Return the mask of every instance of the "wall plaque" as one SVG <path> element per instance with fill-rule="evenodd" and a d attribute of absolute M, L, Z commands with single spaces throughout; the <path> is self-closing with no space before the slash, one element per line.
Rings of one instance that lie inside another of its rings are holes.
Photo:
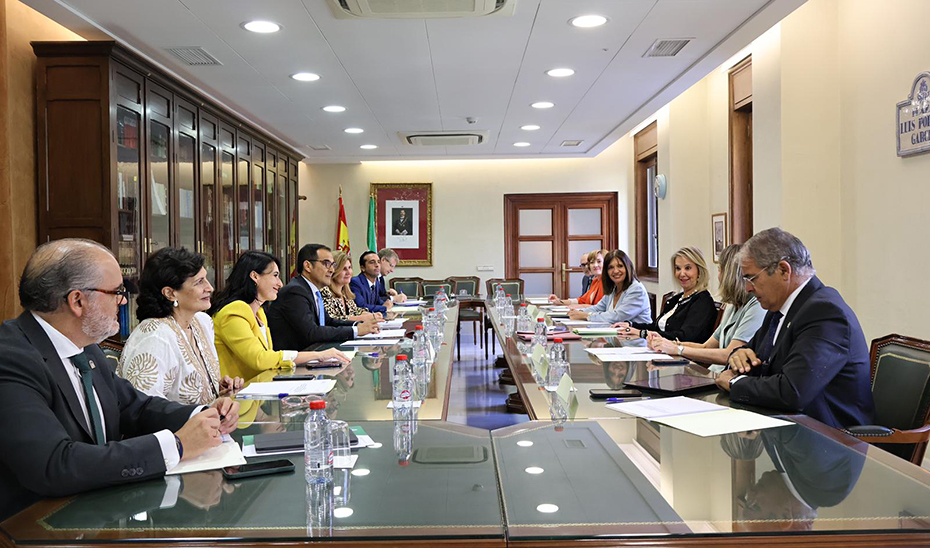
<path fill-rule="evenodd" d="M 923 72 L 918 75 L 914 81 L 908 98 L 904 101 L 897 103 L 897 155 L 901 157 L 930 152 L 930 72 Z"/>

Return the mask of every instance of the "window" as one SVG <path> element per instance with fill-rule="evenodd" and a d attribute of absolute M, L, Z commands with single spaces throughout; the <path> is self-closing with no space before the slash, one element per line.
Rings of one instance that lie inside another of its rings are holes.
<path fill-rule="evenodd" d="M 653 191 L 657 170 L 657 126 L 655 122 L 634 135 L 635 179 L 635 234 L 636 246 L 635 263 L 638 277 L 648 281 L 658 282 L 658 201 Z"/>
<path fill-rule="evenodd" d="M 730 167 L 729 202 L 730 216 L 730 240 L 734 243 L 743 243 L 753 235 L 753 184 L 752 169 L 752 70 L 751 57 L 747 57 L 735 65 L 729 72 L 729 145 Z"/>

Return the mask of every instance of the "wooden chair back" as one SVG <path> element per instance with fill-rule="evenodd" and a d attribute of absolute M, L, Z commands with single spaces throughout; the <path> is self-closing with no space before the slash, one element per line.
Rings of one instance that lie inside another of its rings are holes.
<path fill-rule="evenodd" d="M 469 296 L 477 296 L 480 292 L 480 278 L 476 276 L 451 276 L 446 279 L 453 285 L 453 292 L 457 295 L 463 290 L 465 290 Z"/>
<path fill-rule="evenodd" d="M 422 289 L 421 285 L 423 281 L 421 277 L 408 277 L 404 278 L 391 278 L 389 283 L 391 289 L 405 294 L 409 297 L 418 299 L 422 297 Z"/>
<path fill-rule="evenodd" d="M 494 278 L 486 280 L 486 297 L 489 298 L 493 297 L 494 293 L 494 288 L 499 284 L 504 286 L 505 293 L 510 294 L 513 300 L 517 301 L 522 299 L 524 294 L 524 281 L 521 279 L 495 279 Z"/>

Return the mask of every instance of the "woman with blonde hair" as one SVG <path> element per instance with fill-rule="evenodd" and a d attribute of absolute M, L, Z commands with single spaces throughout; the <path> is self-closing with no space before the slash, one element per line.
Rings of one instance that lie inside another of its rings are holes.
<path fill-rule="evenodd" d="M 320 291 L 326 313 L 334 319 L 354 321 L 364 321 L 372 319 L 379 320 L 383 319 L 382 313 L 373 313 L 358 306 L 355 302 L 355 296 L 350 287 L 350 282 L 353 276 L 353 271 L 350 257 L 345 252 L 337 251 L 333 254 L 334 272 L 329 287 L 323 287 Z"/>
<path fill-rule="evenodd" d="M 657 320 L 651 323 L 631 322 L 620 322 L 612 326 L 621 329 L 619 337 L 627 338 L 647 338 L 648 333 L 653 332 L 669 340 L 695 342 L 704 341 L 712 334 L 717 315 L 714 300 L 708 290 L 708 270 L 702 253 L 698 248 L 689 246 L 679 249 L 671 258 L 672 271 L 681 291 L 666 302 Z"/>
<path fill-rule="evenodd" d="M 762 325 L 765 313 L 755 296 L 750 294 L 746 290 L 739 263 L 740 244 L 733 244 L 724 249 L 720 257 L 720 266 L 718 277 L 720 284 L 720 299 L 726 306 L 722 320 L 713 335 L 703 343 L 689 342 L 675 342 L 654 333 L 649 338 L 649 347 L 659 352 L 685 357 L 694 361 L 712 364 L 726 364 L 730 353 L 735 349 L 745 345 Z"/>

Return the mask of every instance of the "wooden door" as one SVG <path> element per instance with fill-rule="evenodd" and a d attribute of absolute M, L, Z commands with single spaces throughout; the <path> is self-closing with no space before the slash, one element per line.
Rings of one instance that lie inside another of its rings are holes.
<path fill-rule="evenodd" d="M 583 270 L 580 260 L 582 254 L 597 249 L 614 249 L 617 245 L 617 192 L 601 193 L 576 193 L 505 195 L 505 276 L 510 279 L 524 279 L 524 293 L 529 296 L 542 296 L 554 293 L 564 298 L 575 298 L 581 295 Z"/>

